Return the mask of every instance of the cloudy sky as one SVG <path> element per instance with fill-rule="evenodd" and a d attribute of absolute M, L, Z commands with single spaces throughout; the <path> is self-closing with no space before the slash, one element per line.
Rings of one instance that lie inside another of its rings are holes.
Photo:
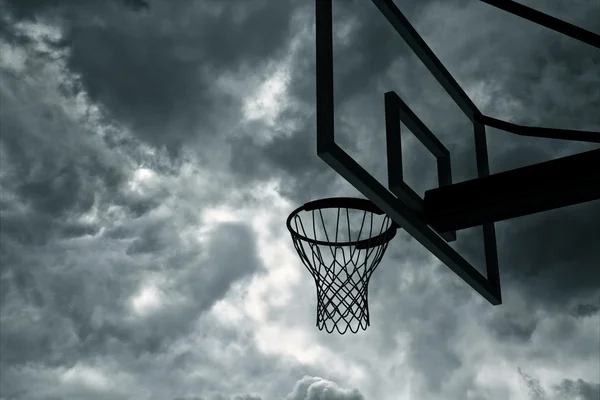
<path fill-rule="evenodd" d="M 315 155 L 314 3 L 306 0 L 151 0 L 148 8 L 143 0 L 0 0 L 0 299 L 0 399 L 297 400 L 428 400 L 432 399 L 597 400 L 600 396 L 600 205 L 598 201 L 497 224 L 504 305 L 492 307 L 402 231 L 396 236 L 369 287 L 371 326 L 359 334 L 330 335 L 315 328 L 316 301 L 314 283 L 296 255 L 284 222 L 289 212 L 307 200 L 358 193 Z M 398 5 L 481 110 L 488 115 L 528 125 L 600 131 L 600 51 L 473 0 L 397 1 Z M 340 144 L 378 178 L 385 183 L 383 93 L 394 89 L 451 151 L 455 181 L 476 177 L 472 127 L 458 108 L 368 1 L 340 0 L 334 3 L 337 124 Z M 561 141 L 517 138 L 489 129 L 491 172 L 497 172 L 595 148 Z M 600 34 L 600 3 L 595 0 L 522 0 L 526 4 Z M 436 184 L 434 160 L 407 133 L 404 158 L 407 182 L 420 193 Z M 474 229 L 460 232 L 455 248 L 481 267 L 481 233 Z"/>

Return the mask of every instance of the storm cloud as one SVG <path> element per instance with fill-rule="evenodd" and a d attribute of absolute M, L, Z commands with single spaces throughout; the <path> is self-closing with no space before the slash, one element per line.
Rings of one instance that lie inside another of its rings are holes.
<path fill-rule="evenodd" d="M 0 0 L 0 397 L 10 399 L 175 399 L 179 400 L 446 399 L 597 399 L 599 394 L 600 324 L 600 205 L 597 201 L 496 224 L 504 304 L 493 308 L 407 234 L 400 230 L 370 282 L 370 328 L 356 335 L 328 335 L 315 329 L 316 300 L 314 283 L 296 255 L 284 223 L 289 212 L 308 200 L 358 193 L 316 156 L 314 2 L 254 0 L 209 1 L 109 0 Z M 418 1 L 396 3 L 480 109 L 487 115 L 526 125 L 600 131 L 600 53 L 595 49 L 474 0 Z M 476 177 L 472 125 L 369 1 L 334 1 L 336 134 L 342 147 L 385 184 L 383 93 L 395 90 L 451 151 L 454 182 Z M 499 172 L 595 148 L 558 140 L 524 138 L 489 129 L 490 171 Z M 436 184 L 434 160 L 407 131 L 403 133 L 405 179 L 419 194 Z M 599 34 L 600 8 L 592 2 L 535 1 L 528 5 Z M 479 268 L 483 265 L 480 230 L 459 231 L 455 248 Z"/>

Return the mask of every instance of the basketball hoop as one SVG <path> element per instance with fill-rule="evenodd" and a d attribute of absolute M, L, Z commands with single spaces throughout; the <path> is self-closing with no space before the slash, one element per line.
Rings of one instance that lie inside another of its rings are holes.
<path fill-rule="evenodd" d="M 316 324 L 319 329 L 332 333 L 334 329 L 343 335 L 349 328 L 354 334 L 360 329 L 365 329 L 370 325 L 368 305 L 368 283 L 373 272 L 379 264 L 387 248 L 389 242 L 396 234 L 398 226 L 385 214 L 369 200 L 356 198 L 327 198 L 306 203 L 291 213 L 286 222 L 299 256 L 315 280 L 317 292 L 317 319 Z M 361 221 L 360 228 L 356 231 L 357 221 Z"/>

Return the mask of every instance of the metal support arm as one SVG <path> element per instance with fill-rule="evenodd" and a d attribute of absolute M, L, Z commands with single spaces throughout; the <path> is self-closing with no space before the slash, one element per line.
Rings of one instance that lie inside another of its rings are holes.
<path fill-rule="evenodd" d="M 434 189 L 425 192 L 424 203 L 426 221 L 439 232 L 458 230 L 535 213 L 600 199 L 600 149 L 586 152 L 508 171 L 487 176 Z"/>

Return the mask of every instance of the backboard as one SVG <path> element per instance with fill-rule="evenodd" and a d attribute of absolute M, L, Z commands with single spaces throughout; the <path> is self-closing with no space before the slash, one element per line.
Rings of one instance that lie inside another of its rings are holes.
<path fill-rule="evenodd" d="M 385 92 L 382 103 L 385 108 L 385 118 L 388 184 L 386 188 L 336 143 L 334 107 L 333 5 L 331 0 L 316 0 L 316 7 L 317 151 L 318 156 L 411 235 L 493 305 L 501 304 L 501 297 L 494 223 L 482 224 L 487 277 L 483 275 L 447 243 L 456 239 L 456 231 L 439 232 L 426 222 L 424 200 L 403 181 L 400 127 L 401 121 L 437 159 L 438 183 L 440 187 L 452 184 L 451 160 L 449 151 L 394 91 Z M 474 104 L 391 0 L 372 0 L 374 5 L 398 34 L 398 40 L 404 40 L 415 54 L 442 86 L 471 122 L 473 126 L 478 174 L 480 178 L 489 174 L 485 127 L 476 117 L 479 112 Z"/>
<path fill-rule="evenodd" d="M 584 202 L 600 199 L 600 149 L 496 174 L 490 176 L 486 135 L 486 126 L 524 136 L 600 143 L 600 133 L 593 132 L 522 126 L 492 118 L 482 114 L 398 8 L 392 0 L 372 0 L 372 5 L 382 17 L 380 23 L 389 24 L 399 41 L 403 41 L 426 68 L 467 118 L 472 128 L 478 179 L 452 184 L 451 153 L 394 90 L 377 87 L 376 96 L 381 91 L 381 105 L 384 109 L 387 168 L 387 187 L 339 145 L 340 136 L 336 138 L 336 116 L 334 106 L 334 0 L 316 0 L 316 85 L 317 155 L 369 200 L 494 306 L 502 303 L 494 222 Z M 405 182 L 403 172 L 401 122 L 437 160 L 438 187 L 427 190 L 422 198 Z M 512 1 L 481 0 L 490 5 L 596 47 L 600 49 L 600 36 Z M 485 276 L 447 243 L 456 240 L 456 230 L 479 226 L 482 230 L 485 256 Z"/>

